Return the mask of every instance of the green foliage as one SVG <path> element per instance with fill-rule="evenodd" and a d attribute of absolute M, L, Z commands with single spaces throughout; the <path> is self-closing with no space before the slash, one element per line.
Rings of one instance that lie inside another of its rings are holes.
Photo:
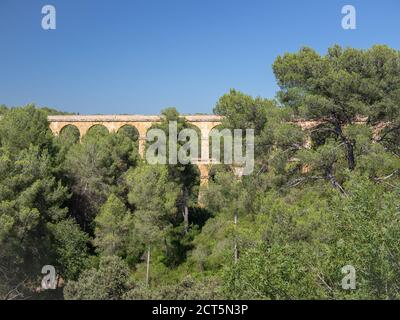
<path fill-rule="evenodd" d="M 66 300 L 120 300 L 127 289 L 129 270 L 125 262 L 121 258 L 113 256 L 109 256 L 101 258 L 98 269 L 93 268 L 83 271 L 78 280 L 76 281 L 69 281 L 64 290 L 64 296 Z"/>
<path fill-rule="evenodd" d="M 132 126 L 128 125 L 125 125 L 118 130 L 118 134 L 122 135 L 127 137 L 133 141 L 137 142 L 139 138 L 139 134 L 137 130 L 137 129 Z"/>
<path fill-rule="evenodd" d="M 6 153 L 2 154 L 0 160 L 0 204 L 3 208 L 1 217 L 6 222 L 6 229 L 17 238 L 25 241 L 29 241 L 29 233 L 37 227 L 45 228 L 45 221 L 55 222 L 65 217 L 66 209 L 61 207 L 63 202 L 67 198 L 66 188 L 57 183 L 49 170 L 51 166 L 50 156 L 46 153 L 41 154 L 37 147 L 32 147 L 26 150 L 22 150 L 19 155 L 12 157 Z M 10 245 L 12 242 L 10 235 L 4 245 Z M 5 229 L 1 232 L 4 235 Z"/>
<path fill-rule="evenodd" d="M 170 179 L 180 185 L 182 189 L 186 188 L 193 197 L 189 200 L 193 202 L 197 197 L 197 192 L 196 188 L 199 183 L 199 174 L 197 169 L 192 163 L 186 164 L 176 163 L 178 164 L 168 164 L 168 170 Z M 192 129 L 196 131 L 199 137 L 201 137 L 200 130 L 196 127 L 189 124 L 184 118 L 179 115 L 178 111 L 174 108 L 167 108 L 161 112 L 163 118 L 162 122 L 153 126 L 153 128 L 160 129 L 165 132 L 168 141 L 171 134 L 169 128 L 170 123 L 176 120 L 177 126 L 177 132 L 176 139 L 178 139 L 179 132 L 185 129 Z M 178 141 L 177 152 L 181 149 L 183 145 L 189 142 L 187 141 Z M 198 141 L 198 149 L 200 153 L 200 138 Z M 168 147 L 167 149 L 167 157 L 169 156 Z M 189 141 L 192 143 L 197 143 L 194 141 Z"/>
<path fill-rule="evenodd" d="M 0 115 L 1 115 L 5 114 L 8 110 L 7 106 L 2 104 L 1 106 L 0 104 Z"/>
<path fill-rule="evenodd" d="M 113 255 L 124 256 L 130 241 L 130 237 L 133 227 L 133 217 L 127 209 L 125 205 L 115 194 L 111 194 L 108 198 L 107 202 L 101 207 L 100 212 L 95 219 L 95 236 L 94 243 L 103 255 Z"/>
<path fill-rule="evenodd" d="M 234 173 L 237 168 L 227 165 L 216 165 L 211 168 L 209 185 L 201 193 L 202 207 L 199 203 L 199 172 L 193 164 L 149 165 L 138 158 L 138 131 L 126 125 L 116 133 L 109 133 L 105 127 L 93 126 L 81 140 L 77 128 L 67 126 L 56 139 L 50 134 L 46 116 L 61 113 L 48 108 L 38 109 L 32 106 L 11 109 L 0 105 L 0 139 L 0 299 L 59 298 L 56 292 L 37 293 L 42 278 L 41 267 L 50 264 L 55 266 L 66 299 L 386 299 L 399 299 L 400 259 L 400 115 L 400 53 L 383 45 L 361 50 L 334 46 L 323 56 L 309 48 L 278 57 L 273 67 L 280 88 L 277 101 L 257 98 L 232 90 L 220 98 L 213 111 L 226 117 L 219 129 L 255 129 L 255 170 L 251 175 L 238 178 Z M 155 126 L 170 136 L 169 121 L 177 121 L 178 130 L 192 127 L 173 107 L 163 111 L 163 120 Z M 346 265 L 354 266 L 356 273 L 356 290 L 343 290 L 341 283 L 344 276 L 341 270 Z M 302 130 L 297 121 L 301 119 L 320 121 L 312 130 Z M 180 141 L 178 149 L 188 142 Z"/>
<path fill-rule="evenodd" d="M 44 111 L 37 109 L 32 105 L 29 105 L 23 108 L 19 108 L 11 109 L 3 115 L 0 124 L 0 146 L 12 153 L 18 153 L 20 150 L 28 148 L 31 144 L 37 146 L 41 149 L 48 148 L 51 144 L 52 134 L 48 127 L 47 119 L 47 115 Z"/>
<path fill-rule="evenodd" d="M 158 165 L 141 165 L 127 173 L 127 184 L 129 189 L 128 200 L 135 208 L 135 228 L 141 239 L 147 244 L 151 244 L 162 239 L 164 233 L 169 224 L 169 219 L 176 211 L 176 203 L 179 192 L 176 185 L 168 180 L 168 170 L 166 166 Z"/>
<path fill-rule="evenodd" d="M 356 163 L 356 157 L 354 149 L 358 141 L 345 131 L 343 126 L 350 125 L 365 116 L 369 122 L 390 121 L 389 130 L 398 131 L 399 115 L 400 89 L 400 53 L 385 46 L 374 46 L 367 50 L 359 50 L 350 48 L 344 49 L 339 46 L 334 46 L 328 50 L 327 55 L 321 56 L 310 48 L 303 48 L 297 53 L 279 56 L 273 65 L 273 69 L 281 89 L 279 96 L 281 102 L 294 110 L 296 114 L 309 119 L 322 119 L 327 122 L 318 129 L 324 132 L 330 131 L 335 139 L 341 142 L 346 152 L 347 165 L 350 170 L 354 170 Z"/>
<path fill-rule="evenodd" d="M 231 270 L 225 275 L 224 280 L 225 285 L 224 292 L 228 298 L 239 299 L 286 299 L 307 299 L 324 298 L 324 291 L 318 281 L 314 274 L 310 272 L 308 265 L 312 263 L 311 254 L 307 254 L 307 249 L 299 243 L 295 245 L 273 245 L 267 248 L 263 246 L 245 251 L 241 257 L 238 264 L 231 267 Z"/>
<path fill-rule="evenodd" d="M 129 168 L 135 165 L 138 157 L 137 150 L 132 142 L 128 137 L 118 134 L 105 134 L 95 135 L 95 128 L 91 135 L 85 138 L 81 144 L 75 144 L 71 146 L 66 155 L 62 168 L 63 174 L 68 184 L 70 184 L 73 194 L 71 206 L 71 210 L 79 223 L 83 226 L 86 231 L 91 231 L 93 228 L 92 223 L 100 208 L 105 202 L 108 196 L 112 193 L 119 195 L 126 194 L 127 191 L 124 183 L 124 177 Z"/>
<path fill-rule="evenodd" d="M 87 234 L 82 231 L 73 219 L 69 218 L 70 219 L 63 220 L 58 223 L 48 225 L 53 237 L 52 243 L 53 247 L 51 251 L 55 252 L 57 264 L 55 265 L 56 269 L 65 280 L 76 280 L 82 271 L 86 269 L 89 265 L 89 253 L 88 246 L 89 238 Z"/>
<path fill-rule="evenodd" d="M 160 286 L 156 289 L 150 289 L 140 284 L 135 286 L 135 287 L 124 294 L 123 299 L 128 300 L 143 300 L 147 299 L 160 300 L 211 300 L 220 299 L 219 285 L 217 278 L 208 278 L 197 280 L 190 276 L 186 276 L 181 282 L 177 284 Z"/>
<path fill-rule="evenodd" d="M 265 112 L 273 105 L 270 101 L 260 98 L 253 99 L 253 98 L 235 90 L 231 89 L 230 93 L 225 95 L 220 98 L 213 112 L 226 117 L 224 126 L 232 129 L 254 129 L 256 133 L 260 132 L 264 126 L 266 121 Z"/>
<path fill-rule="evenodd" d="M 43 265 L 51 263 L 56 264 L 59 260 L 52 252 L 52 231 L 48 224 L 56 224 L 66 217 L 68 209 L 63 206 L 68 197 L 67 188 L 57 181 L 53 173 L 52 142 L 51 135 L 48 135 L 47 121 L 42 112 L 30 106 L 25 108 L 9 110 L 0 123 L 0 131 L 4 133 L 1 138 L 0 161 L 0 281 L 2 284 L 0 290 L 0 297 L 8 299 L 23 297 L 36 280 Z"/>
<path fill-rule="evenodd" d="M 333 206 L 336 210 L 332 211 L 332 223 L 328 227 L 335 231 L 336 245 L 333 249 L 331 260 L 341 264 L 350 264 L 354 266 L 357 272 L 357 289 L 353 294 L 355 298 L 367 299 L 373 297 L 377 299 L 399 299 L 400 295 L 399 287 L 400 271 L 398 264 L 400 256 L 399 244 L 400 234 L 400 204 L 399 189 L 389 192 L 381 186 L 374 184 L 365 177 L 356 177 L 348 182 L 346 188 L 351 191 L 351 196 L 343 200 L 336 196 L 333 201 Z M 336 296 L 347 298 L 341 290 Z"/>
<path fill-rule="evenodd" d="M 268 214 L 263 214 L 257 218 L 262 219 L 264 226 L 261 239 L 265 239 L 254 247 L 245 249 L 236 265 L 232 264 L 224 273 L 224 291 L 228 298 L 253 299 L 347 299 L 357 298 L 397 299 L 399 294 L 397 283 L 400 275 L 397 263 L 399 256 L 398 244 L 399 230 L 398 220 L 400 211 L 398 191 L 388 192 L 382 197 L 382 187 L 374 185 L 365 178 L 354 177 L 346 186 L 351 191 L 351 195 L 345 199 L 339 194 L 331 195 L 329 207 L 318 202 L 314 204 L 305 202 L 306 198 L 295 199 L 292 205 L 281 203 L 277 206 L 268 201 Z M 357 288 L 353 291 L 342 290 L 341 280 L 344 276 L 341 272 L 341 268 L 350 264 L 356 269 Z"/>

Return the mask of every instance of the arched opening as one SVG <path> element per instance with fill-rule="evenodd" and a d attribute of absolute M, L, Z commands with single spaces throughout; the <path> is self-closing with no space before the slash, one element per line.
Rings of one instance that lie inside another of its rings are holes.
<path fill-rule="evenodd" d="M 186 153 L 185 160 L 186 161 L 190 159 L 189 163 L 196 164 L 201 158 L 201 132 L 200 128 L 188 122 L 182 123 L 177 122 L 177 133 L 176 137 L 171 137 L 171 139 L 176 139 L 177 146 L 176 151 L 179 152 L 180 151 L 182 146 L 185 146 Z M 165 149 L 167 161 L 168 163 L 170 148 L 169 141 L 170 137 L 169 128 L 170 130 L 169 124 L 165 122 L 161 123 L 153 123 L 147 132 L 149 133 L 153 130 L 160 130 L 165 133 L 166 144 Z M 147 150 L 149 146 L 158 142 L 162 137 L 157 133 L 153 133 L 155 134 L 150 136 L 155 140 L 146 141 L 145 146 L 145 150 Z M 197 145 L 197 149 L 190 147 L 193 144 Z M 182 130 L 186 130 L 185 132 Z"/>
<path fill-rule="evenodd" d="M 191 155 L 192 157 L 192 161 L 197 161 L 201 159 L 201 132 L 200 128 L 195 125 L 191 124 L 192 123 L 187 123 L 187 129 L 190 129 L 195 131 L 195 136 L 197 137 L 197 141 L 192 141 L 191 142 L 189 137 L 186 138 L 186 141 L 179 141 L 180 145 L 183 145 L 190 142 L 192 143 L 196 143 L 197 142 L 197 155 Z"/>
<path fill-rule="evenodd" d="M 88 130 L 84 137 L 81 139 L 94 138 L 98 138 L 103 137 L 108 135 L 109 133 L 108 129 L 103 125 L 101 124 L 96 124 L 92 126 L 88 129 Z"/>
<path fill-rule="evenodd" d="M 231 164 L 233 160 L 233 131 L 224 127 L 223 125 L 217 125 L 210 131 L 209 138 L 209 157 L 212 161 L 212 163 L 220 165 L 225 164 Z"/>
<path fill-rule="evenodd" d="M 124 140 L 128 139 L 132 144 L 134 149 L 136 153 L 140 154 L 139 147 L 139 139 L 140 135 L 139 132 L 136 127 L 128 124 L 124 125 L 118 129 L 116 134 Z"/>
<path fill-rule="evenodd" d="M 71 143 L 71 144 L 79 142 L 80 136 L 80 132 L 78 128 L 74 125 L 65 125 L 61 130 L 59 134 L 59 138 L 66 142 Z"/>
<path fill-rule="evenodd" d="M 135 126 L 126 124 L 128 125 L 124 125 L 118 129 L 117 134 L 124 136 L 137 143 L 139 139 L 139 133 Z"/>
<path fill-rule="evenodd" d="M 166 147 L 165 153 L 167 164 L 168 162 L 168 131 L 165 127 L 165 124 L 156 123 L 152 123 L 150 127 L 148 129 L 146 133 L 146 139 L 144 142 L 143 151 L 143 155 L 145 160 L 148 161 L 146 152 L 151 145 L 155 144 L 160 141 L 162 141 L 162 135 L 155 134 L 153 130 L 160 130 L 164 132 L 165 134 L 166 144 L 165 148 Z M 154 154 L 156 157 L 160 155 L 160 150 L 157 149 Z M 147 140 L 148 137 L 151 140 Z"/>

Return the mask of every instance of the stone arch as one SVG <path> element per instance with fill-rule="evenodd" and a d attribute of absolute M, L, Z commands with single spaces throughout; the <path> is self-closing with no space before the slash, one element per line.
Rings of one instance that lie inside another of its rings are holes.
<path fill-rule="evenodd" d="M 70 136 L 72 140 L 73 139 L 74 142 L 79 142 L 81 137 L 80 135 L 80 131 L 77 125 L 71 124 L 67 124 L 63 126 L 62 126 L 58 134 L 59 137 L 67 136 L 69 138 Z"/>
<path fill-rule="evenodd" d="M 201 157 L 200 157 L 202 162 L 206 162 L 205 161 L 209 162 L 210 159 L 209 154 L 209 135 L 212 129 L 217 126 L 221 124 L 219 121 L 212 121 L 208 122 L 204 121 L 188 121 L 190 124 L 195 126 L 200 130 L 201 136 L 200 141 L 201 139 Z"/>
<path fill-rule="evenodd" d="M 229 130 L 230 136 L 232 139 L 231 147 L 233 147 L 233 130 L 228 129 L 226 128 L 221 124 L 217 124 L 210 130 L 209 137 L 209 159 L 210 157 L 212 163 L 215 164 L 221 164 L 225 163 L 224 155 L 225 147 L 225 143 L 228 143 L 222 135 L 220 138 L 220 146 L 219 144 L 220 152 L 220 158 L 218 159 L 214 159 L 212 152 L 213 133 L 217 133 L 216 130 L 218 130 L 218 133 L 221 134 L 223 129 L 224 130 Z M 233 152 L 231 156 L 233 157 Z"/>
<path fill-rule="evenodd" d="M 192 158 L 193 164 L 201 159 L 201 132 L 200 128 L 192 123 L 188 122 L 187 125 L 187 129 L 192 129 L 196 131 L 198 142 L 197 140 L 198 154 L 196 158 Z"/>
<path fill-rule="evenodd" d="M 137 130 L 139 135 L 138 142 L 138 146 L 139 154 L 142 158 L 143 159 L 145 158 L 145 154 L 147 138 L 147 134 L 148 130 L 152 128 L 154 125 L 158 123 L 158 122 L 153 121 L 149 121 L 143 122 L 145 121 L 142 121 L 138 122 L 133 122 L 127 123 L 132 126 Z"/>
<path fill-rule="evenodd" d="M 58 136 L 63 129 L 65 127 L 69 125 L 71 123 L 67 123 L 51 122 L 49 124 L 49 128 L 55 136 Z M 78 126 L 76 126 L 78 129 L 79 130 Z"/>
<path fill-rule="evenodd" d="M 93 134 L 94 132 L 98 130 L 99 131 L 98 133 L 106 135 L 107 134 L 111 131 L 109 129 L 106 124 L 100 123 L 93 123 L 84 128 L 86 129 L 84 135 L 81 134 L 81 141 L 83 137 L 89 134 Z M 100 130 L 102 131 L 104 132 L 100 132 Z"/>
<path fill-rule="evenodd" d="M 151 130 L 156 129 L 160 129 L 163 131 L 159 126 L 162 123 L 160 122 L 153 122 L 147 125 L 146 128 L 142 128 L 142 130 L 140 133 L 140 138 L 139 143 L 140 141 L 139 147 L 142 151 L 142 158 L 146 160 L 147 163 L 147 159 L 145 159 L 146 155 L 145 156 L 146 151 L 148 148 L 153 142 L 147 141 L 147 133 Z M 166 141 L 167 145 L 167 162 L 168 160 L 168 136 Z"/>
<path fill-rule="evenodd" d="M 133 144 L 134 148 L 138 154 L 142 157 L 142 154 L 140 152 L 140 135 L 139 131 L 136 126 L 133 125 L 129 123 L 127 123 L 119 126 L 117 130 L 115 132 L 116 134 L 121 135 L 128 138 L 131 142 Z"/>

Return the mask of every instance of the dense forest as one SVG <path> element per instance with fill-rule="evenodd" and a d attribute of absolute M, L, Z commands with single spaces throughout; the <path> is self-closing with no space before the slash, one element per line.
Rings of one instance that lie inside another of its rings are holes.
<path fill-rule="evenodd" d="M 230 129 L 255 129 L 255 171 L 250 175 L 237 178 L 229 165 L 214 165 L 208 186 L 200 190 L 198 168 L 193 165 L 149 165 L 138 156 L 138 135 L 133 127 L 124 127 L 116 133 L 109 133 L 104 127 L 94 127 L 80 140 L 76 127 L 67 127 L 56 138 L 48 128 L 47 115 L 61 112 L 31 105 L 15 108 L 0 107 L 0 275 L 0 299 L 400 299 L 400 52 L 385 46 L 377 46 L 364 50 L 332 46 L 324 56 L 309 48 L 279 56 L 272 67 L 280 89 L 274 99 L 255 98 L 235 90 L 223 95 L 216 104 L 213 113 L 225 116 L 222 127 Z M 53 265 L 57 272 L 57 290 L 41 290 L 43 265 Z M 177 120 L 181 129 L 189 126 L 173 107 L 162 111 L 165 120 L 157 126 L 168 133 L 168 121 Z M 342 289 L 342 267 L 352 265 L 356 272 L 356 289 Z M 296 125 L 296 119 L 321 120 L 320 124 L 308 132 Z"/>

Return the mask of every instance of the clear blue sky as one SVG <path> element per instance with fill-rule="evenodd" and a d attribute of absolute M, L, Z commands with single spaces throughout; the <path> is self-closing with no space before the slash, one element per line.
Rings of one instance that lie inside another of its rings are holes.
<path fill-rule="evenodd" d="M 107 113 L 156 114 L 165 107 L 174 106 L 182 113 L 210 113 L 219 97 L 233 88 L 255 96 L 274 98 L 277 88 L 271 65 L 277 56 L 288 51 L 293 52 L 305 45 L 310 46 L 323 53 L 334 43 L 363 49 L 380 42 L 400 50 L 400 0 L 345 0 L 284 0 L 276 1 L 258 0 L 78 0 L 0 0 L 0 102 L 10 106 L 18 106 L 33 102 L 39 105 L 82 114 Z M 55 5 L 57 12 L 57 30 L 45 31 L 41 28 L 41 7 L 47 4 Z M 355 5 L 357 12 L 357 30 L 342 30 L 341 25 L 341 7 L 346 4 Z"/>

